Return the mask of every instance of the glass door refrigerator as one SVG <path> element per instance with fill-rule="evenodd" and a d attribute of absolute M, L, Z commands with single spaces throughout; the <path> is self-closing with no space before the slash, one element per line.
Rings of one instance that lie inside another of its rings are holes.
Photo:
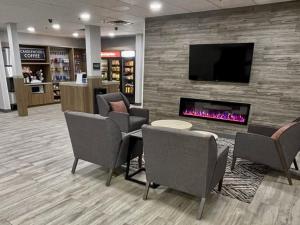
<path fill-rule="evenodd" d="M 101 60 L 102 80 L 111 81 L 116 81 L 120 82 L 121 74 L 121 64 L 122 60 L 121 59 L 121 55 L 120 51 L 103 51 L 105 52 L 101 52 Z"/>
<path fill-rule="evenodd" d="M 102 80 L 106 81 L 109 80 L 109 60 L 104 58 L 101 58 L 101 72 Z"/>
<path fill-rule="evenodd" d="M 109 80 L 116 81 L 120 82 L 121 74 L 121 59 L 119 58 L 113 58 L 111 59 L 110 60 L 110 75 L 111 79 Z"/>
<path fill-rule="evenodd" d="M 135 102 L 135 57 L 124 57 L 126 58 L 122 58 L 122 70 L 121 87 L 121 91 L 128 99 L 131 104 L 134 104 Z"/>

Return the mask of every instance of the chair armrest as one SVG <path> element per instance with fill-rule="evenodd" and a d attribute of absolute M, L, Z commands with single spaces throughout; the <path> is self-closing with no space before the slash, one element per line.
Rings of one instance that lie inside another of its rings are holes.
<path fill-rule="evenodd" d="M 221 160 L 225 160 L 225 162 L 227 161 L 227 157 L 229 152 L 229 146 L 225 146 L 223 147 L 218 150 L 217 161 Z"/>
<path fill-rule="evenodd" d="M 229 147 L 227 146 L 220 148 L 219 150 L 218 148 L 218 152 L 216 165 L 215 167 L 213 176 L 211 185 L 209 190 L 208 191 L 212 190 L 220 181 L 223 177 L 225 173 L 227 161 L 227 159 L 229 151 Z"/>
<path fill-rule="evenodd" d="M 250 124 L 248 128 L 248 133 L 251 133 L 258 134 L 270 137 L 278 130 L 278 128 L 265 125 L 251 124 Z"/>
<path fill-rule="evenodd" d="M 108 116 L 119 126 L 121 131 L 127 133 L 129 128 L 129 114 L 127 113 L 123 113 L 111 111 Z"/>
<path fill-rule="evenodd" d="M 129 133 L 122 133 L 122 140 L 118 157 L 116 165 L 117 168 L 126 162 L 127 162 L 128 152 L 129 150 L 131 153 L 131 159 L 132 159 L 143 154 L 143 143 L 142 139 L 131 136 L 132 133 L 134 133 L 135 132 L 131 132 Z"/>
<path fill-rule="evenodd" d="M 132 116 L 137 116 L 147 118 L 147 121 L 149 121 L 149 111 L 148 109 L 138 108 L 130 108 L 129 110 L 129 114 Z"/>
<path fill-rule="evenodd" d="M 235 141 L 233 156 L 249 160 L 253 162 L 260 163 L 268 165 L 272 167 L 277 167 L 278 165 L 278 153 L 277 153 L 275 141 L 271 138 L 263 135 L 258 134 L 246 133 L 237 133 Z"/>

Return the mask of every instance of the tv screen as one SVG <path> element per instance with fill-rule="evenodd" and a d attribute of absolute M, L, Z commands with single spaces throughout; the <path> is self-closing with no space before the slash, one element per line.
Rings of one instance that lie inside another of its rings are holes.
<path fill-rule="evenodd" d="M 250 79 L 251 68 L 253 55 L 254 43 L 239 43 L 235 44 L 206 44 L 190 45 L 189 70 L 189 80 L 212 81 L 237 82 L 244 83 L 248 83 Z"/>

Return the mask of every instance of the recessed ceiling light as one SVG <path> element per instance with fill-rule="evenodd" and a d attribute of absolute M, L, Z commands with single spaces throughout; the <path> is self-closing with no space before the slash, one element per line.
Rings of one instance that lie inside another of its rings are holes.
<path fill-rule="evenodd" d="M 61 26 L 59 25 L 61 24 L 56 23 L 52 24 L 52 28 L 56 30 L 60 30 Z"/>
<path fill-rule="evenodd" d="M 111 32 L 107 35 L 110 35 L 108 36 L 112 38 L 115 37 L 115 34 L 112 32 Z"/>
<path fill-rule="evenodd" d="M 89 13 L 85 12 L 83 13 L 81 13 L 80 16 L 79 16 L 82 21 L 89 21 L 91 16 Z"/>
<path fill-rule="evenodd" d="M 31 26 L 27 28 L 27 32 L 28 31 L 32 33 L 36 32 L 35 31 L 35 28 Z"/>
<path fill-rule="evenodd" d="M 150 5 L 150 7 L 151 11 L 156 12 L 160 11 L 162 7 L 162 3 L 160 2 L 152 2 Z"/>
<path fill-rule="evenodd" d="M 78 32 L 74 32 L 72 35 L 72 36 L 77 38 L 78 36 L 79 38 L 79 33 Z"/>

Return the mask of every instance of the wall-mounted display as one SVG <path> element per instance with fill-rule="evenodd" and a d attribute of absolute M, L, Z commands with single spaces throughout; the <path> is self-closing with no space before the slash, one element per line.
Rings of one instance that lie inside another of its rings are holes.
<path fill-rule="evenodd" d="M 251 70 L 254 46 L 254 43 L 236 43 L 232 44 L 199 44 L 190 46 L 189 69 L 189 80 L 210 81 L 233 82 L 245 83 L 249 83 Z"/>

